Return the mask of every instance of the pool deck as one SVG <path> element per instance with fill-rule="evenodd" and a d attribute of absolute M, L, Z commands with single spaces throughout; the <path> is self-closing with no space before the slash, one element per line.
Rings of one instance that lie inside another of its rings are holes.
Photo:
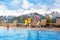
<path fill-rule="evenodd" d="M 34 30 L 44 30 L 55 31 L 60 31 L 60 28 L 21 28 L 19 29 L 23 29 Z"/>
<path fill-rule="evenodd" d="M 50 28 L 38 27 L 33 27 L 35 28 L 29 27 L 11 27 L 8 29 L 22 29 L 22 31 L 25 30 L 44 30 L 55 31 L 60 31 L 60 28 Z M 6 28 L 8 27 L 4 27 L 0 26 L 0 28 Z"/>

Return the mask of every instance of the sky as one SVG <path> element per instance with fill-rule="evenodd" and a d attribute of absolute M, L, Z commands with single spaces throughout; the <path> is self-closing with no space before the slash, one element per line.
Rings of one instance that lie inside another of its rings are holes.
<path fill-rule="evenodd" d="M 0 17 L 1 15 L 6 16 L 10 15 L 15 16 L 19 16 L 20 15 L 27 14 L 31 13 L 36 12 L 43 15 L 47 12 L 48 14 L 52 12 L 52 11 L 56 11 L 60 12 L 60 0 L 0 0 Z"/>

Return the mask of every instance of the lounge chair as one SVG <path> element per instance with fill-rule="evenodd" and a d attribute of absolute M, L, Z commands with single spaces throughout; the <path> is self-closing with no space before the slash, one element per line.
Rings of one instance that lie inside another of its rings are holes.
<path fill-rule="evenodd" d="M 37 25 L 37 21 L 35 20 L 33 20 L 31 24 L 31 27 L 36 27 Z"/>
<path fill-rule="evenodd" d="M 60 19 L 57 19 L 55 24 L 53 25 L 56 27 L 60 27 Z"/>
<path fill-rule="evenodd" d="M 42 19 L 40 23 L 41 27 L 45 27 L 46 25 L 47 19 Z"/>
<path fill-rule="evenodd" d="M 24 23 L 17 23 L 17 27 L 24 27 Z"/>
<path fill-rule="evenodd" d="M 7 24 L 5 20 L 2 20 L 0 25 L 3 26 L 7 26 Z"/>
<path fill-rule="evenodd" d="M 11 23 L 8 23 L 7 27 L 8 25 L 13 27 L 17 27 L 17 20 L 15 20 Z"/>

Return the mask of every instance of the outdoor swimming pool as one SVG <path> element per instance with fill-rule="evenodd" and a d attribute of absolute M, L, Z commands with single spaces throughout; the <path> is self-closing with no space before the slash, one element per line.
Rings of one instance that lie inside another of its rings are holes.
<path fill-rule="evenodd" d="M 6 29 L 2 28 L 0 30 L 0 40 L 60 40 L 60 32 L 58 31 L 47 31 L 45 30 L 46 31 L 42 30 L 28 30 L 16 29 L 12 29 L 8 30 L 5 28 Z"/>

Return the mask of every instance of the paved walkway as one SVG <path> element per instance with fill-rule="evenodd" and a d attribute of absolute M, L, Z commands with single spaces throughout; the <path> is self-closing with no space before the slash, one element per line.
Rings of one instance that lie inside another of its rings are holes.
<path fill-rule="evenodd" d="M 22 31 L 25 30 L 45 30 L 56 31 L 60 31 L 60 28 L 49 28 L 39 27 L 35 28 L 37 27 L 34 28 L 30 27 L 31 28 L 27 27 L 29 28 L 25 27 L 10 27 L 10 29 L 22 29 Z M 4 27 L 0 26 L 0 28 L 7 28 L 5 27 Z"/>

